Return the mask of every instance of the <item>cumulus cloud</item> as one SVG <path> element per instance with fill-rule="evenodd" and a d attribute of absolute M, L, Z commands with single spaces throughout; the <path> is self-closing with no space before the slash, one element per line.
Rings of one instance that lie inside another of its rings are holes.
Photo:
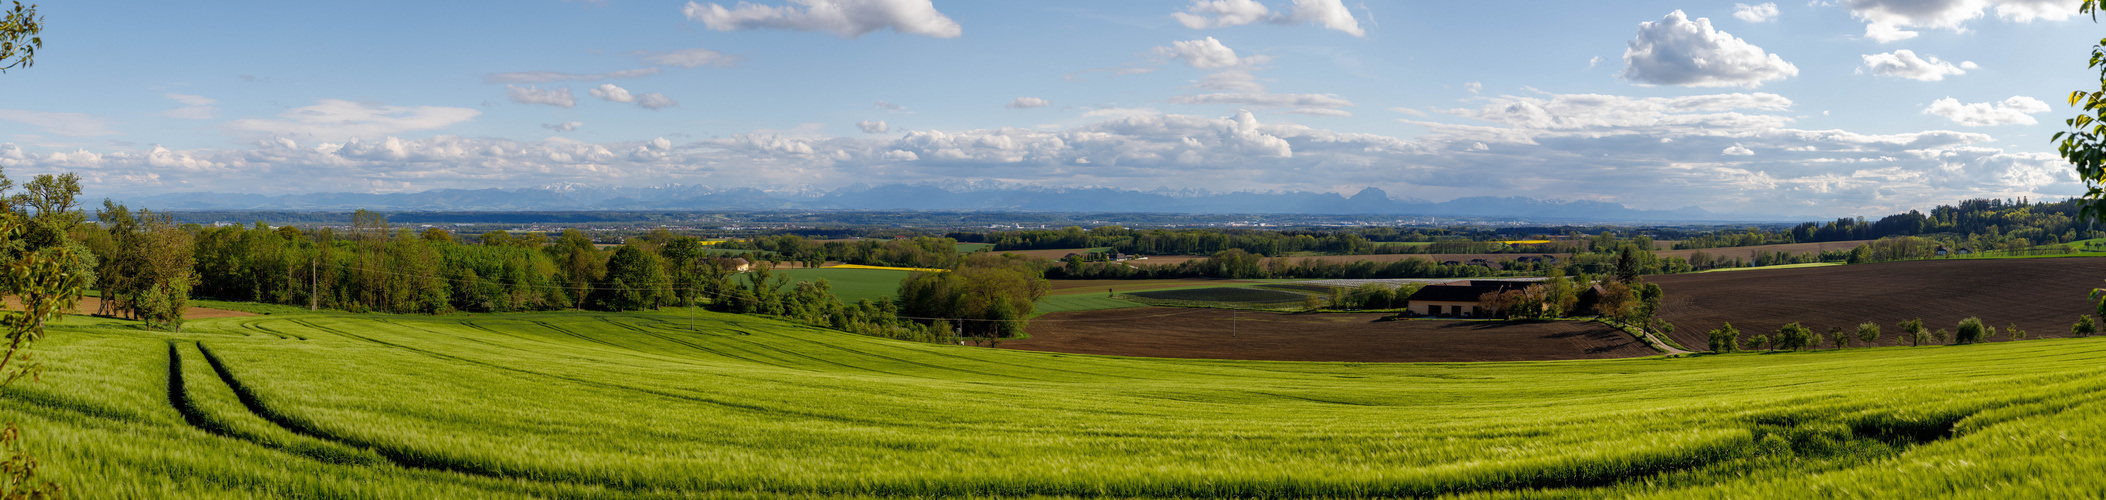
<path fill-rule="evenodd" d="M 637 78 L 659 74 L 660 70 L 654 67 L 643 68 L 596 74 L 579 74 L 545 71 L 498 73 L 485 74 L 485 83 L 538 83 L 572 81 L 592 81 L 612 79 L 624 79 Z"/>
<path fill-rule="evenodd" d="M 636 104 L 640 107 L 647 109 L 655 110 L 678 106 L 678 102 L 661 93 L 646 93 L 637 96 Z"/>
<path fill-rule="evenodd" d="M 268 136 L 279 136 L 300 139 L 339 140 L 356 137 L 381 137 L 416 131 L 440 129 L 470 120 L 480 115 L 480 111 L 468 108 L 431 106 L 396 106 L 373 102 L 359 102 L 335 99 L 323 99 L 312 105 L 288 110 L 279 114 L 279 119 L 242 119 L 229 122 L 225 125 L 231 130 Z"/>
<path fill-rule="evenodd" d="M 1750 156 L 1755 155 L 1753 151 L 1738 143 L 1736 143 L 1731 146 L 1724 149 L 1721 154 L 1733 156 Z"/>
<path fill-rule="evenodd" d="M 644 61 L 651 64 L 692 68 L 704 66 L 729 67 L 737 65 L 743 58 L 736 55 L 729 55 L 718 51 L 698 48 L 691 48 L 665 52 L 640 51 L 635 53 Z"/>
<path fill-rule="evenodd" d="M 160 114 L 173 118 L 203 120 L 213 118 L 219 110 L 214 104 L 218 104 L 216 100 L 197 95 L 173 93 L 168 93 L 164 96 L 184 106 L 164 111 Z"/>
<path fill-rule="evenodd" d="M 1172 17 L 1185 27 L 1191 29 L 1202 29 L 1238 26 L 1272 20 L 1274 15 L 1269 8 L 1253 0 L 1194 0 L 1184 11 L 1173 13 Z"/>
<path fill-rule="evenodd" d="M 856 123 L 857 127 L 867 134 L 876 134 L 888 132 L 889 128 L 888 124 L 881 120 L 879 121 L 860 121 Z"/>
<path fill-rule="evenodd" d="M 1972 69 L 1977 66 L 1970 61 L 1956 65 L 1933 56 L 1919 58 L 1912 50 L 1902 49 L 1887 53 L 1862 55 L 1865 68 L 1875 75 L 1905 78 L 1921 81 L 1941 81 L 1947 76 L 1965 75 L 1966 69 Z"/>
<path fill-rule="evenodd" d="M 1464 83 L 1464 88 L 1468 91 L 1474 94 L 1482 92 L 1483 85 L 1479 82 L 1473 82 Z"/>
<path fill-rule="evenodd" d="M 627 103 L 635 102 L 635 97 L 630 94 L 627 90 L 612 84 L 603 84 L 588 91 L 590 95 L 610 102 Z"/>
<path fill-rule="evenodd" d="M 2045 102 L 2025 96 L 2015 96 L 2000 102 L 1991 102 L 1962 104 L 1956 99 L 1949 97 L 1935 101 L 1922 113 L 1944 117 L 1959 125 L 1972 127 L 2010 125 L 2030 125 L 2038 123 L 2036 119 L 2030 115 L 2052 110 Z"/>
<path fill-rule="evenodd" d="M 0 121 L 9 121 L 37 127 L 46 133 L 63 136 L 80 137 L 119 135 L 115 131 L 110 129 L 106 120 L 100 117 L 79 113 L 0 109 Z"/>
<path fill-rule="evenodd" d="M 1010 109 L 1022 109 L 1044 107 L 1051 104 L 1050 100 L 1034 97 L 1018 97 L 1003 106 Z"/>
<path fill-rule="evenodd" d="M 1866 38 L 1885 43 L 1917 37 L 1921 33 L 1904 28 L 1948 29 L 1957 32 L 1966 32 L 1965 22 L 1984 17 L 1993 6 L 1998 18 L 2018 22 L 2029 22 L 2035 20 L 2062 20 L 2077 14 L 2078 0 L 1842 0 L 1842 4 L 1851 11 L 1853 16 L 1867 23 Z"/>
<path fill-rule="evenodd" d="M 1351 112 L 1336 109 L 1318 108 L 1298 108 L 1281 112 L 1287 113 L 1316 116 L 1347 117 L 1353 116 Z"/>
<path fill-rule="evenodd" d="M 1781 13 L 1775 3 L 1765 3 L 1757 5 L 1740 4 L 1736 2 L 1734 17 L 1750 23 L 1762 23 L 1775 21 Z"/>
<path fill-rule="evenodd" d="M 558 88 L 542 89 L 530 86 L 522 87 L 511 85 L 506 85 L 506 91 L 508 99 L 515 103 L 530 104 L 542 104 L 566 108 L 570 108 L 576 106 L 576 99 L 569 88 Z"/>
<path fill-rule="evenodd" d="M 573 121 L 550 124 L 541 124 L 541 127 L 558 132 L 568 132 L 573 131 L 583 125 L 583 122 Z"/>
<path fill-rule="evenodd" d="M 1353 106 L 1352 102 L 1338 97 L 1332 94 L 1283 94 L 1261 93 L 1215 93 L 1172 97 L 1167 101 L 1174 104 L 1227 104 L 1263 107 L 1334 107 Z"/>
<path fill-rule="evenodd" d="M 710 29 L 718 31 L 769 29 L 827 32 L 843 38 L 855 38 L 883 29 L 891 29 L 899 33 L 941 38 L 955 38 L 963 33 L 960 25 L 934 8 L 930 0 L 790 0 L 791 5 L 773 6 L 740 2 L 734 9 L 713 3 L 705 5 L 690 0 L 681 10 L 688 20 L 701 22 Z"/>
<path fill-rule="evenodd" d="M 1637 37 L 1629 41 L 1623 57 L 1626 67 L 1621 77 L 1641 85 L 1673 85 L 1699 87 L 1759 87 L 1763 82 L 1797 76 L 1798 69 L 1775 54 L 1769 54 L 1759 47 L 1715 29 L 1707 18 L 1691 20 L 1680 10 L 1675 10 L 1659 21 L 1641 23 Z"/>
<path fill-rule="evenodd" d="M 1192 68 L 1201 69 L 1215 69 L 1254 65 L 1269 60 L 1263 56 L 1239 57 L 1235 52 L 1213 37 L 1208 37 L 1202 40 L 1174 41 L 1171 46 L 1158 46 L 1153 49 L 1154 53 L 1163 57 L 1180 60 Z"/>
<path fill-rule="evenodd" d="M 1366 34 L 1357 21 L 1341 0 L 1295 0 L 1287 13 L 1275 13 L 1269 8 L 1253 0 L 1193 0 L 1184 11 L 1173 13 L 1172 17 L 1185 27 L 1192 29 L 1222 28 L 1264 22 L 1276 24 L 1312 24 L 1360 37 Z"/>

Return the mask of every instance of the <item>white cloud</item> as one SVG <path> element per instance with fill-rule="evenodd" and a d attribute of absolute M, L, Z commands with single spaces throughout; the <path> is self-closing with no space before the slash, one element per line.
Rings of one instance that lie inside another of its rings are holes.
<path fill-rule="evenodd" d="M 1253 0 L 1195 0 L 1182 12 L 1173 13 L 1172 17 L 1185 27 L 1191 29 L 1202 29 L 1238 26 L 1267 21 L 1275 17 L 1270 9 Z"/>
<path fill-rule="evenodd" d="M 590 95 L 610 102 L 629 103 L 635 102 L 635 97 L 630 94 L 627 90 L 612 84 L 603 84 L 588 91 Z"/>
<path fill-rule="evenodd" d="M 582 126 L 583 122 L 573 121 L 565 122 L 551 124 L 541 124 L 541 127 L 558 132 L 568 132 L 573 131 Z"/>
<path fill-rule="evenodd" d="M 2034 125 L 2038 121 L 2030 115 L 2052 110 L 2045 102 L 2025 96 L 2015 96 L 2000 102 L 1963 104 L 1951 97 L 1935 101 L 1922 113 L 1944 117 L 1959 125 L 1972 127 L 2010 125 Z"/>
<path fill-rule="evenodd" d="M 1049 106 L 1052 103 L 1046 99 L 1034 97 L 1018 97 L 1003 106 L 1010 109 L 1023 109 Z"/>
<path fill-rule="evenodd" d="M 1912 50 L 1903 49 L 1888 53 L 1862 55 L 1865 66 L 1872 74 L 1905 78 L 1921 81 L 1939 81 L 1948 76 L 1965 75 L 1965 70 L 1977 67 L 1971 62 L 1964 62 L 1958 66 L 1935 57 L 1920 58 Z"/>
<path fill-rule="evenodd" d="M 1473 82 L 1468 82 L 1464 84 L 1464 89 L 1474 94 L 1482 92 L 1483 85 L 1479 82 Z"/>
<path fill-rule="evenodd" d="M 889 111 L 897 112 L 906 110 L 904 106 L 881 100 L 875 102 L 874 107 L 878 109 L 883 109 Z"/>
<path fill-rule="evenodd" d="M 1290 21 L 1295 23 L 1308 22 L 1330 29 L 1347 33 L 1357 37 L 1364 36 L 1365 32 L 1359 26 L 1357 21 L 1343 4 L 1341 0 L 1294 0 L 1294 7 Z"/>
<path fill-rule="evenodd" d="M 1780 12 L 1775 3 L 1765 3 L 1757 5 L 1740 4 L 1736 2 L 1733 16 L 1745 22 L 1756 23 L 1774 22 L 1778 17 Z"/>
<path fill-rule="evenodd" d="M 515 103 L 530 104 L 542 104 L 567 108 L 575 107 L 576 102 L 575 98 L 569 88 L 560 88 L 540 89 L 532 86 L 522 87 L 511 85 L 506 85 L 506 91 L 508 99 Z"/>
<path fill-rule="evenodd" d="M 729 67 L 737 65 L 743 58 L 736 55 L 729 55 L 713 50 L 697 48 L 691 48 L 665 52 L 640 51 L 636 53 L 643 61 L 652 64 L 693 68 L 704 66 Z"/>
<path fill-rule="evenodd" d="M 860 121 L 856 123 L 857 127 L 867 134 L 875 134 L 884 133 L 889 131 L 888 123 L 881 121 Z"/>
<path fill-rule="evenodd" d="M 1245 66 L 1262 63 L 1269 59 L 1262 56 L 1254 56 L 1246 58 L 1239 58 L 1233 49 L 1229 48 L 1213 37 L 1208 37 L 1202 40 L 1174 41 L 1171 46 L 1154 47 L 1154 52 L 1159 56 L 1181 60 L 1189 66 L 1198 69 L 1215 69 Z"/>
<path fill-rule="evenodd" d="M 164 111 L 160 114 L 173 118 L 201 120 L 213 118 L 219 110 L 214 104 L 218 104 L 216 100 L 196 95 L 173 93 L 168 93 L 164 96 L 184 106 Z"/>
<path fill-rule="evenodd" d="M 1722 31 L 1715 30 L 1708 19 L 1700 18 L 1691 21 L 1681 10 L 1675 10 L 1659 21 L 1641 23 L 1637 37 L 1630 41 L 1623 57 L 1626 67 L 1621 77 L 1641 85 L 1673 85 L 1699 87 L 1758 87 L 1765 81 L 1782 79 L 1798 75 L 1798 69 L 1775 54 L 1766 54 L 1763 49 Z"/>
<path fill-rule="evenodd" d="M 100 117 L 79 113 L 0 109 L 0 120 L 9 121 L 37 127 L 47 133 L 63 136 L 80 137 L 118 135 L 118 133 L 110 129 L 106 120 Z"/>
<path fill-rule="evenodd" d="M 637 96 L 637 105 L 642 108 L 654 110 L 678 106 L 678 102 L 661 93 L 646 93 Z"/>
<path fill-rule="evenodd" d="M 1750 156 L 1755 155 L 1753 151 L 1745 147 L 1739 143 L 1735 143 L 1721 151 L 1721 154 L 1733 156 Z"/>
<path fill-rule="evenodd" d="M 1175 104 L 1227 104 L 1266 107 L 1333 107 L 1354 106 L 1352 102 L 1338 97 L 1332 94 L 1282 94 L 1260 93 L 1215 93 L 1186 96 L 1176 96 L 1169 98 L 1168 102 Z"/>
<path fill-rule="evenodd" d="M 660 70 L 654 67 L 644 68 L 597 74 L 578 74 L 547 71 L 495 73 L 485 75 L 485 83 L 537 83 L 571 81 L 591 81 L 611 79 L 624 79 L 637 78 L 659 74 Z"/>
<path fill-rule="evenodd" d="M 1366 34 L 1357 21 L 1341 0 L 1294 0 L 1288 13 L 1277 13 L 1253 0 L 1193 0 L 1184 11 L 1173 13 L 1172 17 L 1185 27 L 1192 29 L 1222 28 L 1265 22 L 1276 24 L 1297 24 L 1308 23 L 1360 37 Z"/>
<path fill-rule="evenodd" d="M 234 131 L 302 139 L 339 140 L 356 137 L 381 137 L 415 131 L 440 129 L 470 120 L 480 115 L 480 111 L 468 108 L 429 106 L 395 106 L 372 102 L 358 102 L 335 99 L 323 99 L 312 105 L 288 110 L 279 114 L 279 119 L 242 119 L 229 122 L 225 126 Z"/>
<path fill-rule="evenodd" d="M 1351 112 L 1336 109 L 1316 108 L 1298 108 L 1284 111 L 1284 113 L 1298 114 L 1316 116 L 1347 117 L 1353 116 Z"/>
<path fill-rule="evenodd" d="M 1865 37 L 1883 43 L 1915 38 L 1920 33 L 1903 28 L 1948 29 L 1957 32 L 1966 32 L 1965 22 L 1985 17 L 1986 11 L 1993 6 L 1999 18 L 2017 22 L 2029 22 L 2035 20 L 2061 20 L 2077 15 L 2078 0 L 1843 0 L 1842 4 L 1851 11 L 1853 16 L 1867 23 Z"/>
<path fill-rule="evenodd" d="M 875 31 L 888 28 L 900 33 L 940 38 L 955 38 L 962 34 L 961 26 L 934 8 L 930 0 L 789 0 L 794 6 L 772 6 L 742 2 L 730 9 L 714 3 L 705 5 L 690 1 L 681 10 L 688 20 L 701 22 L 711 30 L 730 31 L 758 29 L 777 29 L 826 32 L 845 38 L 856 38 Z"/>

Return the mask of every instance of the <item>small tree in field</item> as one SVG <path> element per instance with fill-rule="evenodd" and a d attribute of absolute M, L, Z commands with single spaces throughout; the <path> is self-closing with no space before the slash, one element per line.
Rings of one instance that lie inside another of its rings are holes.
<path fill-rule="evenodd" d="M 1869 321 L 1859 324 L 1857 330 L 1857 337 L 1864 345 L 1870 346 L 1876 342 L 1881 336 L 1880 325 Z"/>
<path fill-rule="evenodd" d="M 1956 328 L 1953 339 L 1956 344 L 1970 344 L 1985 341 L 1993 332 L 1993 327 L 1987 327 L 1978 317 L 1971 317 L 1962 320 Z"/>
<path fill-rule="evenodd" d="M 1709 349 L 1714 352 L 1723 353 L 1728 353 L 1740 350 L 1740 332 L 1728 322 L 1720 327 L 1709 331 Z"/>
<path fill-rule="evenodd" d="M 1771 346 L 1771 338 L 1766 335 L 1759 335 L 1749 339 L 1749 348 L 1755 350 L 1768 350 Z"/>
<path fill-rule="evenodd" d="M 1910 343 L 1911 346 L 1919 346 L 1923 343 L 1928 340 L 1922 319 L 1918 318 L 1902 322 L 1897 325 L 1903 329 L 1903 339 Z"/>
<path fill-rule="evenodd" d="M 1815 340 L 1816 332 L 1803 326 L 1799 323 L 1795 322 L 1781 327 L 1776 337 L 1772 340 L 1773 348 L 1778 349 L 1800 350 L 1807 347 Z"/>
<path fill-rule="evenodd" d="M 1931 334 L 1932 340 L 1937 343 L 1944 343 L 1950 335 L 1945 329 L 1936 329 Z"/>
<path fill-rule="evenodd" d="M 1843 330 L 1840 326 L 1832 327 L 1828 335 L 1832 346 L 1838 349 L 1847 348 L 1851 340 L 1851 335 Z"/>
<path fill-rule="evenodd" d="M 2092 316 L 2088 315 L 2080 315 L 2078 321 L 2071 327 L 2071 331 L 2074 336 L 2081 337 L 2087 337 L 2096 332 L 2096 327 Z"/>
<path fill-rule="evenodd" d="M 2024 340 L 2027 338 L 2027 332 L 2019 328 L 2015 323 L 2007 324 L 2006 330 L 2013 341 Z"/>

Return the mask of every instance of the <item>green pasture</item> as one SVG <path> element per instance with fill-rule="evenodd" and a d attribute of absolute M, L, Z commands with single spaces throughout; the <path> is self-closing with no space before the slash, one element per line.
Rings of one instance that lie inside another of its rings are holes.
<path fill-rule="evenodd" d="M 956 253 L 972 253 L 992 249 L 995 245 L 991 243 L 956 243 Z"/>
<path fill-rule="evenodd" d="M 869 269 L 840 269 L 820 268 L 818 269 L 789 269 L 772 271 L 790 276 L 791 284 L 785 286 L 783 290 L 789 290 L 798 281 L 815 281 L 822 278 L 827 280 L 834 294 L 844 302 L 852 305 L 861 299 L 875 300 L 881 297 L 896 296 L 900 284 L 912 271 Z"/>
<path fill-rule="evenodd" d="M 1040 315 L 1049 313 L 1146 307 L 1146 304 L 1099 294 L 1070 294 L 1049 296 L 1041 299 L 1034 304 L 1034 315 Z"/>
<path fill-rule="evenodd" d="M 1360 498 L 1453 495 L 1484 498 L 1765 498 L 2084 497 L 2106 489 L 2105 339 L 2055 339 L 1959 346 L 1555 362 L 1415 364 L 1276 362 L 1125 358 L 905 343 L 742 316 L 702 312 L 691 330 L 684 312 L 421 316 L 359 315 L 278 310 L 271 315 L 191 321 L 181 334 L 140 331 L 132 322 L 75 316 L 55 324 L 35 349 L 43 375 L 0 392 L 0 418 L 24 428 L 26 447 L 72 498 L 753 498 L 832 497 Z"/>

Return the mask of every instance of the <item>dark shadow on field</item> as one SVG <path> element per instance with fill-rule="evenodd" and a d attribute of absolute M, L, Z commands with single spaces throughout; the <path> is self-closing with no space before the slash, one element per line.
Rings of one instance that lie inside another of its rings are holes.
<path fill-rule="evenodd" d="M 1026 326 L 1033 338 L 1003 343 L 1002 347 L 1025 350 L 1153 357 L 1301 361 L 1405 362 L 1510 361 L 1638 357 L 1658 354 L 1623 332 L 1592 322 L 1540 320 L 1499 321 L 1483 320 L 1386 320 L 1392 313 L 1285 313 L 1199 309 L 1167 316 L 1164 308 L 1132 308 L 1048 314 Z"/>

